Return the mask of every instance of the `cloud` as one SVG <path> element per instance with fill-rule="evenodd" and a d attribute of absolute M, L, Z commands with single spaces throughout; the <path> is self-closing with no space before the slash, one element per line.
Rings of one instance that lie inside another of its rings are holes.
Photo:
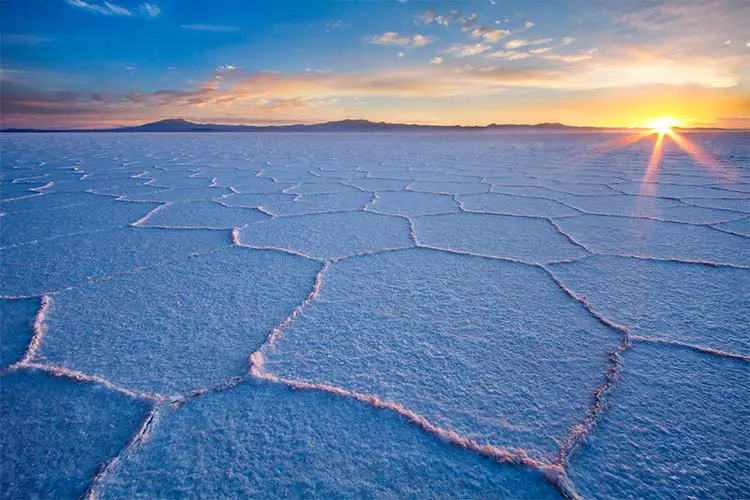
<path fill-rule="evenodd" d="M 144 14 L 149 17 L 156 17 L 160 14 L 161 10 L 157 5 L 149 3 L 145 3 L 139 7 L 140 11 Z"/>
<path fill-rule="evenodd" d="M 434 37 L 425 36 L 420 34 L 415 34 L 412 38 L 412 47 L 421 47 L 429 44 L 435 41 L 437 39 Z"/>
<path fill-rule="evenodd" d="M 89 2 L 82 0 L 63 0 L 69 5 L 86 10 L 93 13 L 111 16 L 115 16 L 134 17 L 134 11 L 111 2 L 107 1 L 93 1 Z M 145 3 L 138 6 L 137 10 L 142 16 L 150 18 L 157 17 L 161 11 L 157 5 L 149 3 Z"/>
<path fill-rule="evenodd" d="M 235 65 L 229 64 L 225 64 L 216 67 L 214 72 L 221 73 L 226 73 L 235 71 L 239 69 L 239 67 Z"/>
<path fill-rule="evenodd" d="M 447 26 L 453 22 L 460 22 L 464 19 L 462 19 L 461 10 L 451 10 L 447 15 L 443 16 L 438 16 L 435 18 L 435 22 L 442 25 Z"/>
<path fill-rule="evenodd" d="M 511 50 L 526 46 L 533 45 L 546 44 L 551 42 L 555 39 L 549 38 L 545 38 L 543 39 L 529 40 L 519 39 L 510 41 L 505 44 L 505 48 Z"/>
<path fill-rule="evenodd" d="M 527 29 L 535 26 L 535 23 L 531 21 L 527 21 L 525 24 L 525 28 L 527 28 Z"/>
<path fill-rule="evenodd" d="M 2 34 L 2 43 L 10 45 L 34 46 L 55 41 L 54 38 L 33 34 Z"/>
<path fill-rule="evenodd" d="M 504 59 L 507 60 L 515 60 L 529 58 L 530 54 L 525 52 L 505 51 L 498 51 L 490 53 L 485 57 Z"/>
<path fill-rule="evenodd" d="M 430 9 L 425 12 L 415 17 L 415 24 L 430 24 L 434 20 L 437 15 L 437 13 L 434 9 Z"/>
<path fill-rule="evenodd" d="M 225 25 L 196 24 L 195 24 L 183 24 L 180 28 L 193 31 L 220 32 L 234 32 L 239 30 L 239 28 L 235 26 Z"/>
<path fill-rule="evenodd" d="M 744 53 L 718 60 L 712 57 L 674 61 L 633 47 L 616 53 L 606 52 L 593 59 L 590 53 L 558 54 L 515 51 L 481 51 L 498 63 L 494 66 L 484 66 L 435 64 L 437 59 L 414 66 L 351 72 L 314 71 L 286 72 L 263 71 L 248 73 L 237 67 L 222 81 L 220 71 L 212 71 L 210 77 L 198 84 L 150 91 L 138 90 L 123 94 L 57 92 L 57 88 L 66 88 L 68 80 L 44 74 L 35 79 L 12 68 L 3 69 L 4 92 L 1 106 L 5 126 L 50 126 L 54 123 L 90 125 L 105 122 L 142 122 L 154 118 L 183 116 L 196 118 L 221 117 L 218 121 L 235 120 L 241 122 L 251 115 L 254 121 L 329 118 L 345 112 L 352 103 L 362 103 L 375 109 L 388 102 L 413 114 L 420 114 L 422 106 L 409 107 L 405 98 L 414 99 L 414 103 L 433 102 L 449 105 L 454 97 L 471 96 L 485 102 L 518 89 L 530 90 L 545 89 L 580 93 L 569 96 L 600 95 L 589 91 L 612 89 L 613 93 L 629 92 L 627 89 L 660 88 L 664 94 L 681 89 L 710 89 L 718 95 L 737 95 L 743 87 L 737 87 L 745 72 Z M 526 64 L 500 64 L 505 61 L 535 57 L 542 61 L 543 56 L 549 56 L 550 63 L 543 67 Z M 733 104 L 722 116 L 744 116 L 741 106 Z M 47 84 L 56 90 L 35 90 Z M 576 63 L 572 71 L 567 63 Z"/>
<path fill-rule="evenodd" d="M 536 48 L 529 50 L 530 55 L 531 54 L 541 54 L 546 53 L 554 49 L 552 48 L 554 47 L 542 47 L 540 48 Z"/>
<path fill-rule="evenodd" d="M 420 34 L 408 35 L 400 34 L 396 32 L 386 32 L 381 34 L 367 37 L 364 39 L 369 43 L 383 45 L 396 45 L 408 48 L 413 48 L 422 47 L 434 42 L 438 38 Z"/>
<path fill-rule="evenodd" d="M 405 57 L 405 53 L 403 52 L 398 52 L 397 55 L 398 58 L 403 58 Z"/>
<path fill-rule="evenodd" d="M 443 60 L 443 58 L 438 56 L 436 56 L 432 58 L 431 57 L 430 62 L 431 64 L 435 64 L 437 65 L 442 64 Z"/>
<path fill-rule="evenodd" d="M 106 15 L 128 16 L 132 16 L 132 12 L 125 8 L 109 2 L 93 3 L 89 3 L 82 0 L 65 0 L 69 5 L 87 10 L 96 13 Z"/>
<path fill-rule="evenodd" d="M 497 29 L 488 28 L 488 27 L 479 26 L 472 29 L 471 34 L 472 38 L 482 38 L 485 42 L 490 43 L 495 43 L 501 39 L 505 38 L 511 34 L 511 32 L 507 30 Z"/>
<path fill-rule="evenodd" d="M 571 44 L 576 40 L 574 37 L 568 36 L 564 36 L 566 37 L 561 38 L 560 43 L 561 46 L 566 46 Z"/>
<path fill-rule="evenodd" d="M 489 45 L 478 43 L 476 44 L 455 44 L 444 50 L 443 53 L 452 55 L 459 58 L 476 55 L 480 54 L 493 48 Z"/>
<path fill-rule="evenodd" d="M 463 22 L 464 20 L 460 10 L 451 10 L 445 15 L 439 15 L 436 10 L 431 9 L 415 17 L 415 24 L 429 24 L 433 22 L 446 26 L 455 22 Z"/>
<path fill-rule="evenodd" d="M 574 54 L 545 54 L 541 56 L 544 59 L 564 62 L 569 63 L 584 61 L 592 59 L 594 56 L 595 51 L 591 51 L 582 53 Z"/>

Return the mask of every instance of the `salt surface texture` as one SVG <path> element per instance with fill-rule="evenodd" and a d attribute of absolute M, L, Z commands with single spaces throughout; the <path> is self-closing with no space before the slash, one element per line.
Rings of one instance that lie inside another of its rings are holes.
<path fill-rule="evenodd" d="M 611 134 L 447 134 L 31 134 L 3 136 L 0 181 L 0 307 L 2 332 L 0 374 L 0 489 L 3 497 L 135 497 L 504 498 L 739 497 L 750 488 L 747 438 L 750 421 L 750 350 L 747 333 L 750 305 L 750 138 L 745 134 L 691 134 L 716 160 L 718 169 L 698 164 L 667 140 L 660 169 L 645 179 L 653 139 L 607 153 L 590 154 Z"/>

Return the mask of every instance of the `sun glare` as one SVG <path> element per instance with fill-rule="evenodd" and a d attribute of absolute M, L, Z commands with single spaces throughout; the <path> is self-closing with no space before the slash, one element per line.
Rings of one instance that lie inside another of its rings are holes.
<path fill-rule="evenodd" d="M 664 117 L 656 119 L 649 122 L 648 126 L 652 131 L 661 134 L 659 135 L 670 134 L 672 127 L 678 126 L 679 124 L 678 120 L 670 117 Z"/>
<path fill-rule="evenodd" d="M 681 122 L 671 117 L 659 117 L 646 122 L 646 128 L 634 133 L 628 134 L 600 144 L 593 151 L 598 154 L 610 152 L 641 141 L 647 138 L 656 136 L 648 164 L 642 181 L 643 189 L 642 194 L 648 194 L 648 190 L 653 188 L 653 184 L 657 178 L 666 141 L 670 141 L 692 157 L 697 164 L 712 171 L 715 176 L 730 183 L 737 176 L 734 170 L 725 168 L 720 162 L 697 144 L 689 139 L 685 131 L 672 129 L 680 126 Z"/>

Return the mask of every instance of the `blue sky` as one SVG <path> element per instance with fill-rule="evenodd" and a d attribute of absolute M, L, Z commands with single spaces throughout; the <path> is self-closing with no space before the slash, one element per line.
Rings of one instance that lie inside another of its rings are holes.
<path fill-rule="evenodd" d="M 383 0 L 334 1 L 136 0 L 6 0 L 0 3 L 2 42 L 3 126 L 91 126 L 129 124 L 170 117 L 233 123 L 293 123 L 355 118 L 404 122 L 480 124 L 495 122 L 523 123 L 545 121 L 600 125 L 638 126 L 658 115 L 670 114 L 687 124 L 749 126 L 750 2 L 743 0 L 692 1 L 621 0 L 516 1 L 508 0 L 445 1 Z"/>

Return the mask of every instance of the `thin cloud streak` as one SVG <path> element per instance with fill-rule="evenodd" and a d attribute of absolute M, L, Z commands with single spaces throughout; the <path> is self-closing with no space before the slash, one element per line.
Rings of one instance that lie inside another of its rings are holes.
<path fill-rule="evenodd" d="M 152 18 L 156 17 L 160 14 L 161 10 L 156 4 L 149 3 L 145 3 L 138 5 L 135 11 L 109 1 L 94 2 L 94 1 L 89 2 L 82 0 L 63 0 L 69 5 L 90 12 L 107 16 L 113 16 L 134 17 L 136 13 L 140 13 L 143 17 Z"/>
<path fill-rule="evenodd" d="M 180 26 L 183 29 L 194 31 L 221 32 L 234 32 L 239 31 L 239 28 L 235 26 L 221 25 L 199 24 L 184 24 Z"/>

